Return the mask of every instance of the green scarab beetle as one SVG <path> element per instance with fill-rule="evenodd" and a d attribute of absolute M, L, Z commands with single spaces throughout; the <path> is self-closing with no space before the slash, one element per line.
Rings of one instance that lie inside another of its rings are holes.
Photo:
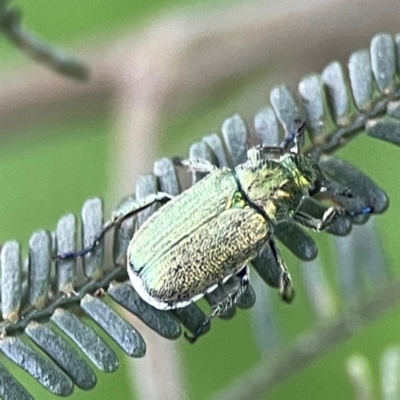
<path fill-rule="evenodd" d="M 284 221 L 291 219 L 306 227 L 319 231 L 326 229 L 338 215 L 349 215 L 368 214 L 374 211 L 369 206 L 356 213 L 333 207 L 328 208 L 320 221 L 298 210 L 304 199 L 326 190 L 328 182 L 313 157 L 300 154 L 298 141 L 304 130 L 305 123 L 298 123 L 295 134 L 289 135 L 281 147 L 253 147 L 248 150 L 248 160 L 234 168 L 219 168 L 203 159 L 179 160 L 175 162 L 194 171 L 209 173 L 201 181 L 175 197 L 160 192 L 139 200 L 132 201 L 114 214 L 110 226 L 120 223 L 124 219 L 156 203 L 166 203 L 144 222 L 134 235 L 127 250 L 128 273 L 133 286 L 142 299 L 157 309 L 166 310 L 184 307 L 209 293 L 235 275 L 239 278 L 239 284 L 232 290 L 214 307 L 210 316 L 198 329 L 191 341 L 195 341 L 213 317 L 221 314 L 234 305 L 249 285 L 249 273 L 247 265 L 269 244 L 280 268 L 280 292 L 283 299 L 289 303 L 293 295 L 290 276 L 274 239 L 274 227 Z M 263 153 L 278 153 L 278 159 L 265 159 Z"/>

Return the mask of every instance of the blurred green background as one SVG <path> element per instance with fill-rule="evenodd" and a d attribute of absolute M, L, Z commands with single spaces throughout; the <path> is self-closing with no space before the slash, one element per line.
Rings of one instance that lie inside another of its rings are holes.
<path fill-rule="evenodd" d="M 113 179 L 110 152 L 110 148 L 113 144 L 111 115 L 93 118 L 77 119 L 21 132 L 8 132 L 1 137 L 0 158 L 0 185 L 2 192 L 0 207 L 0 243 L 10 239 L 18 239 L 26 250 L 30 234 L 40 228 L 53 229 L 60 215 L 71 211 L 78 214 L 83 201 L 90 196 L 107 196 L 108 181 Z M 73 49 L 73 43 L 99 34 L 113 37 L 128 29 L 139 30 L 150 20 L 173 6 L 194 4 L 187 0 L 149 1 L 125 0 L 114 1 L 108 0 L 50 0 L 21 0 L 14 3 L 23 9 L 25 26 L 53 44 Z M 249 312 L 239 311 L 233 321 L 215 321 L 212 331 L 192 347 L 183 340 L 179 341 L 187 390 L 189 399 L 205 399 L 216 391 L 228 386 L 236 377 L 262 358 L 252 334 Z M 349 355 L 358 352 L 365 354 L 371 362 L 375 384 L 379 382 L 380 355 L 388 345 L 398 344 L 400 306 L 344 343 L 337 346 L 301 372 L 275 389 L 268 399 L 352 399 L 352 391 L 345 372 L 344 365 Z M 160 135 L 161 140 L 157 152 L 158 156 L 182 154 L 190 143 L 209 132 L 218 131 L 223 119 L 237 112 L 250 118 L 269 101 L 266 93 L 264 101 L 249 101 L 254 84 L 253 76 L 232 83 L 218 98 L 211 98 L 184 115 L 170 115 Z M 398 259 L 398 227 L 400 223 L 400 192 L 397 180 L 398 148 L 361 137 L 341 151 L 340 155 L 372 177 L 390 196 L 391 206 L 385 215 L 376 218 L 376 223 L 384 245 L 388 265 L 395 267 Z M 311 312 L 301 288 L 300 277 L 297 271 L 298 262 L 288 251 L 283 251 L 296 283 L 298 297 L 291 307 L 277 304 L 278 318 L 284 329 L 282 333 L 288 343 L 298 334 L 309 329 L 312 323 Z M 120 398 L 135 398 L 130 392 L 127 362 L 122 353 L 114 346 L 122 360 L 119 372 L 109 375 L 98 373 L 99 380 L 96 389 L 86 393 L 76 388 L 72 399 L 101 400 L 116 396 Z M 1 69 L 32 63 L 3 39 L 0 43 Z M 331 276 L 335 276 L 335 268 L 330 261 L 332 249 L 327 235 L 317 235 L 316 239 L 320 247 L 320 258 Z M 53 398 L 24 372 L 16 371 L 24 385 L 39 399 Z M 229 1 L 201 1 L 201 5 L 209 4 L 224 7 Z M 0 360 L 12 368 L 11 364 L 0 356 Z"/>

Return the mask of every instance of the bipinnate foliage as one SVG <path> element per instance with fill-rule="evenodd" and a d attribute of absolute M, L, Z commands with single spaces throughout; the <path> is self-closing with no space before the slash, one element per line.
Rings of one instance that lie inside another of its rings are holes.
<path fill-rule="evenodd" d="M 96 249 L 81 260 L 54 260 L 55 255 L 90 246 L 103 229 L 102 200 L 95 198 L 86 201 L 82 209 L 79 225 L 74 215 L 70 214 L 61 217 L 53 233 L 43 230 L 33 233 L 29 242 L 29 258 L 23 262 L 20 245 L 14 241 L 5 242 L 0 253 L 1 281 L 0 351 L 55 395 L 68 396 L 73 392 L 75 385 L 83 389 L 92 389 L 96 383 L 94 368 L 113 373 L 118 367 L 118 359 L 108 343 L 99 337 L 97 331 L 86 324 L 82 314 L 93 321 L 131 357 L 145 356 L 146 345 L 140 333 L 120 316 L 109 303 L 114 302 L 138 317 L 147 325 L 163 337 L 173 340 L 181 336 L 183 328 L 193 334 L 206 315 L 195 304 L 170 312 L 159 311 L 144 302 L 129 284 L 126 269 L 126 250 L 133 233 L 155 209 L 147 210 L 115 227 L 112 250 L 105 247 L 103 240 Z M 340 198 L 347 208 L 356 210 L 369 205 L 378 214 L 386 210 L 388 203 L 387 195 L 367 176 L 353 166 L 331 155 L 359 135 L 366 135 L 395 144 L 400 145 L 400 88 L 398 75 L 400 68 L 400 35 L 379 34 L 373 38 L 369 50 L 356 51 L 350 57 L 347 74 L 339 63 L 333 62 L 319 75 L 315 74 L 302 79 L 298 88 L 299 103 L 285 86 L 275 87 L 270 94 L 270 105 L 256 114 L 253 123 L 247 124 L 237 115 L 223 121 L 222 135 L 210 134 L 191 146 L 189 156 L 204 158 L 220 166 L 234 166 L 245 161 L 249 143 L 259 143 L 270 146 L 280 144 L 285 132 L 291 130 L 295 119 L 306 118 L 311 145 L 305 151 L 317 157 L 322 170 L 335 183 L 331 193 L 340 193 L 340 188 L 349 187 L 356 196 L 350 198 Z M 153 174 L 141 177 L 137 182 L 135 197 L 140 198 L 161 190 L 175 196 L 182 190 L 173 161 L 164 157 L 154 163 Z M 276 233 L 279 240 L 301 260 L 308 261 L 316 258 L 317 248 L 311 237 L 292 221 L 279 226 Z M 280 272 L 271 252 L 268 247 L 252 264 L 263 281 L 273 287 L 278 287 Z M 4 366 L 0 365 L 0 396 L 5 399 L 32 399 L 31 395 Z M 362 215 L 352 218 L 346 217 L 338 218 L 329 231 L 332 235 L 347 236 L 353 224 L 364 224 L 369 216 Z M 311 215 L 320 219 L 327 207 L 310 198 L 301 206 Z M 251 287 L 242 297 L 237 306 L 243 308 L 253 307 L 255 300 L 254 292 Z M 218 290 L 205 297 L 211 305 L 216 302 L 220 294 Z M 16 30 L 7 28 L 3 13 L 2 31 L 10 36 Z M 72 340 L 74 347 L 56 332 L 54 325 Z M 193 184 L 203 177 L 198 173 L 193 173 Z M 287 352 L 287 365 L 297 352 Z M 54 51 L 46 49 L 48 58 L 53 59 Z M 107 253 L 112 262 L 103 262 Z M 338 319 L 337 327 L 347 328 Z M 234 310 L 222 317 L 228 318 L 234 314 Z M 6 7 L 8 2 L 2 1 L 0 7 Z M 104 303 L 104 294 L 110 301 Z"/>

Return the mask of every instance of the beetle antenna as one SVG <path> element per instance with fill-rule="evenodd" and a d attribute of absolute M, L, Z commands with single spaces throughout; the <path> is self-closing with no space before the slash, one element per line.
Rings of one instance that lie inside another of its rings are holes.
<path fill-rule="evenodd" d="M 299 140 L 304 133 L 305 132 L 306 122 L 302 119 L 296 119 L 295 122 L 295 131 L 293 139 L 294 145 L 290 150 L 291 153 L 298 155 L 300 154 L 300 151 Z"/>
<path fill-rule="evenodd" d="M 304 133 L 306 125 L 306 122 L 302 119 L 297 117 L 294 121 L 294 127 L 293 131 L 288 133 L 285 138 L 281 143 L 280 147 L 285 149 L 285 150 L 298 155 L 300 152 L 299 140 L 300 138 Z M 295 144 L 291 147 L 289 146 L 293 143 Z"/>

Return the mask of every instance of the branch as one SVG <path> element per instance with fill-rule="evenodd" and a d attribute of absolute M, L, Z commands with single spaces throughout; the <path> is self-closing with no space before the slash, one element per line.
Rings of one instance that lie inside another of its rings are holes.
<path fill-rule="evenodd" d="M 263 361 L 251 371 L 242 375 L 230 386 L 229 390 L 219 392 L 213 396 L 212 400 L 229 400 L 254 399 L 268 394 L 279 384 L 309 364 L 337 344 L 349 338 L 369 323 L 376 319 L 391 308 L 399 304 L 400 300 L 400 280 L 382 288 L 372 300 L 363 303 L 329 326 L 319 328 L 303 337 L 290 349 L 279 357 L 272 365 L 270 359 Z"/>
<path fill-rule="evenodd" d="M 57 72 L 66 76 L 79 80 L 87 80 L 89 76 L 88 68 L 81 62 L 50 46 L 31 34 L 25 31 L 21 27 L 21 14 L 20 10 L 14 7 L 8 7 L 8 0 L 0 0 L 0 31 L 17 47 L 28 55 L 33 59 L 45 64 Z"/>

